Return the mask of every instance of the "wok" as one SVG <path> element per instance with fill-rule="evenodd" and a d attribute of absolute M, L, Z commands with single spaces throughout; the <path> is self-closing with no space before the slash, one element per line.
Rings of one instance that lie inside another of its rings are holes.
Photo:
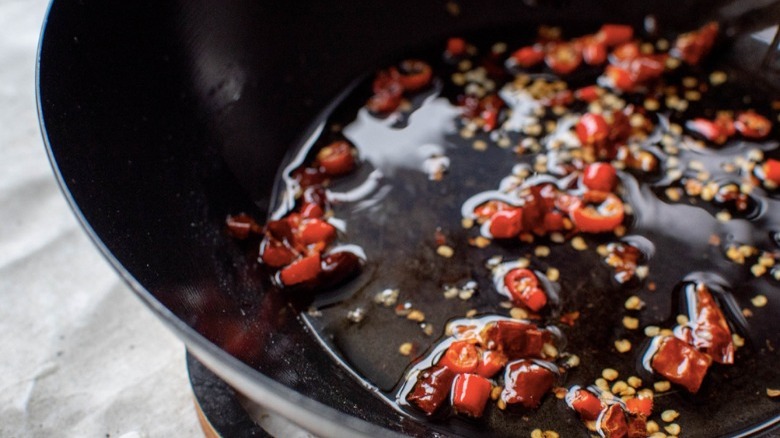
<path fill-rule="evenodd" d="M 51 4 L 40 44 L 38 76 L 39 111 L 49 155 L 66 197 L 94 242 L 131 287 L 203 363 L 247 397 L 324 436 L 476 435 L 482 426 L 465 421 L 427 422 L 400 412 L 329 354 L 299 316 L 301 307 L 276 293 L 256 262 L 257 248 L 228 238 L 223 228 L 226 215 L 244 211 L 261 220 L 268 215 L 277 170 L 291 148 L 307 138 L 329 107 L 354 80 L 418 47 L 481 29 L 528 29 L 544 23 L 588 28 L 603 22 L 625 22 L 639 26 L 651 12 L 666 29 L 685 30 L 712 18 L 728 22 L 729 60 L 758 78 L 777 84 L 777 77 L 764 63 L 767 44 L 740 37 L 778 19 L 777 2 L 623 1 L 619 2 L 494 0 L 475 2 L 414 1 L 348 2 L 172 1 L 56 0 Z M 772 433 L 780 408 L 770 413 L 736 415 L 724 426 L 714 421 L 699 421 L 696 436 Z M 588 436 L 573 416 L 560 413 L 545 420 L 564 436 Z M 739 412 L 741 398 L 721 402 Z M 496 425 L 496 437 L 514 432 Z M 368 350 L 380 339 L 365 339 Z"/>

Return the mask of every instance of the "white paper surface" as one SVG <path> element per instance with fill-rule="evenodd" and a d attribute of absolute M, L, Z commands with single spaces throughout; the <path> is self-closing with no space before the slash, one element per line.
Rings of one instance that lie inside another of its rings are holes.
<path fill-rule="evenodd" d="M 183 437 L 202 436 L 196 417 L 184 359 L 184 347 L 124 285 L 79 226 L 57 186 L 47 160 L 37 120 L 34 81 L 37 43 L 48 2 L 41 0 L 0 0 L 0 437 Z"/>

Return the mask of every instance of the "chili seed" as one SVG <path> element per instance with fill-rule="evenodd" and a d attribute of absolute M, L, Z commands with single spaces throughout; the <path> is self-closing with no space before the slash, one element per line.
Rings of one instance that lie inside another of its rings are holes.
<path fill-rule="evenodd" d="M 655 382 L 653 386 L 655 391 L 658 392 L 664 392 L 668 391 L 671 387 L 671 383 L 668 381 L 657 381 L 659 382 Z"/>
<path fill-rule="evenodd" d="M 687 316 L 685 315 L 679 314 L 678 316 L 677 314 L 676 320 L 677 324 L 683 326 L 687 324 L 688 324 L 689 320 Z"/>
<path fill-rule="evenodd" d="M 490 394 L 490 398 L 493 400 L 497 400 L 500 396 L 501 393 L 503 389 L 503 387 L 499 386 L 494 386 L 491 390 Z"/>
<path fill-rule="evenodd" d="M 375 303 L 384 305 L 386 307 L 394 306 L 397 302 L 398 297 L 400 293 L 400 289 L 385 289 L 375 295 L 374 300 Z"/>
<path fill-rule="evenodd" d="M 605 368 L 602 372 L 602 377 L 607 380 L 610 381 L 614 381 L 619 375 L 618 371 L 614 369 L 610 368 Z"/>
<path fill-rule="evenodd" d="M 567 393 L 568 392 L 566 388 L 562 387 L 557 387 L 553 389 L 553 392 L 556 398 L 560 400 L 564 399 Z"/>
<path fill-rule="evenodd" d="M 638 296 L 633 295 L 627 299 L 624 305 L 626 309 L 631 310 L 639 310 L 643 308 L 645 304 Z"/>
<path fill-rule="evenodd" d="M 749 318 L 753 316 L 753 311 L 748 308 L 743 308 L 741 311 L 742 314 L 747 318 Z"/>
<path fill-rule="evenodd" d="M 599 378 L 595 380 L 595 385 L 600 389 L 603 391 L 609 391 L 609 384 L 608 384 L 606 379 L 603 378 Z"/>
<path fill-rule="evenodd" d="M 667 435 L 662 432 L 658 431 L 660 432 L 656 432 L 650 435 L 648 438 L 667 438 Z"/>
<path fill-rule="evenodd" d="M 674 421 L 675 419 L 679 417 L 679 413 L 677 411 L 673 410 L 666 410 L 661 413 L 661 419 L 665 422 L 669 423 Z"/>
<path fill-rule="evenodd" d="M 637 329 L 639 326 L 639 320 L 636 318 L 628 316 L 624 317 L 622 321 L 623 325 L 626 329 L 633 330 Z"/>
<path fill-rule="evenodd" d="M 459 289 L 454 287 L 450 287 L 445 289 L 444 293 L 444 297 L 447 299 L 451 299 L 457 297 L 458 293 L 459 293 Z"/>
<path fill-rule="evenodd" d="M 759 277 L 765 274 L 767 270 L 768 269 L 764 266 L 760 264 L 755 264 L 750 268 L 751 272 L 755 277 Z"/>
<path fill-rule="evenodd" d="M 421 322 L 425 320 L 425 314 L 421 311 L 414 309 L 406 316 L 408 320 L 411 320 L 417 322 Z"/>
<path fill-rule="evenodd" d="M 622 381 L 618 381 L 612 386 L 611 391 L 614 394 L 620 394 L 624 391 L 629 388 L 629 387 L 626 382 Z"/>
<path fill-rule="evenodd" d="M 627 380 L 628 385 L 634 388 L 638 388 L 642 386 L 642 381 L 639 377 L 635 376 L 630 376 Z"/>
<path fill-rule="evenodd" d="M 560 273 L 558 269 L 553 267 L 547 269 L 546 274 L 546 275 L 550 281 L 557 282 L 560 277 Z"/>
<path fill-rule="evenodd" d="M 541 429 L 534 429 L 531 433 L 531 438 L 544 438 L 543 433 Z"/>
<path fill-rule="evenodd" d="M 474 289 L 463 289 L 465 290 L 460 290 L 458 293 L 458 297 L 462 300 L 468 300 L 472 297 L 474 293 Z"/>
<path fill-rule="evenodd" d="M 498 399 L 496 404 L 499 409 L 501 410 L 505 410 L 506 408 L 506 402 L 502 399 Z"/>
<path fill-rule="evenodd" d="M 767 388 L 766 391 L 767 396 L 774 398 L 780 397 L 780 389 L 777 389 Z"/>
<path fill-rule="evenodd" d="M 577 236 L 572 239 L 571 244 L 573 248 L 579 251 L 582 251 L 587 249 L 587 244 L 584 239 L 580 236 Z"/>
<path fill-rule="evenodd" d="M 474 225 L 474 219 L 470 218 L 464 218 L 461 220 L 461 224 L 464 229 L 469 229 L 473 227 Z"/>
<path fill-rule="evenodd" d="M 739 335 L 735 333 L 733 334 L 732 335 L 732 341 L 735 347 L 739 348 L 744 346 L 745 342 L 744 338 Z"/>
<path fill-rule="evenodd" d="M 764 295 L 760 294 L 755 296 L 751 299 L 751 302 L 754 306 L 759 308 L 763 307 L 767 305 L 768 301 L 767 297 Z"/>
<path fill-rule="evenodd" d="M 438 247 L 436 251 L 439 256 L 446 258 L 451 258 L 454 254 L 454 249 L 451 247 L 446 245 L 442 245 Z"/>
<path fill-rule="evenodd" d="M 542 353 L 547 357 L 554 358 L 558 356 L 558 351 L 556 347 L 549 343 L 544 343 L 542 349 Z"/>
<path fill-rule="evenodd" d="M 709 80 L 712 85 L 720 85 L 726 82 L 728 78 L 726 73 L 722 71 L 713 71 L 709 76 Z"/>
<path fill-rule="evenodd" d="M 546 246 L 542 246 L 540 245 L 535 248 L 534 254 L 538 257 L 545 257 L 549 256 L 550 252 L 550 248 Z"/>
<path fill-rule="evenodd" d="M 664 428 L 670 435 L 674 436 L 678 436 L 680 433 L 681 429 L 679 425 L 675 423 L 673 423 L 666 426 Z"/>
<path fill-rule="evenodd" d="M 485 141 L 481 140 L 477 140 L 473 142 L 472 146 L 474 150 L 480 151 L 484 151 L 487 149 L 488 145 Z"/>
<path fill-rule="evenodd" d="M 651 337 L 657 336 L 660 332 L 660 328 L 657 326 L 649 326 L 645 327 L 644 332 L 646 336 Z"/>
<path fill-rule="evenodd" d="M 517 307 L 513 307 L 510 311 L 510 317 L 514 318 L 515 319 L 527 319 L 529 316 L 528 312 L 525 309 Z"/>
<path fill-rule="evenodd" d="M 413 345 L 410 341 L 405 343 L 401 344 L 399 348 L 399 353 L 404 356 L 408 356 L 412 353 L 413 349 Z"/>
<path fill-rule="evenodd" d="M 566 364 L 568 368 L 574 368 L 580 365 L 580 360 L 579 356 L 575 355 L 570 355 L 566 361 Z"/>
<path fill-rule="evenodd" d="M 614 342 L 615 347 L 619 353 L 625 353 L 631 350 L 631 342 L 625 339 L 621 339 Z"/>
<path fill-rule="evenodd" d="M 638 391 L 637 396 L 640 398 L 647 399 L 651 399 L 651 401 L 654 397 L 654 394 L 652 390 L 648 388 L 646 388 Z"/>
<path fill-rule="evenodd" d="M 646 422 L 646 431 L 648 434 L 652 434 L 658 432 L 660 429 L 658 423 L 653 420 L 650 420 Z"/>
<path fill-rule="evenodd" d="M 721 222 L 726 222 L 730 221 L 732 217 L 730 213 L 724 210 L 719 212 L 716 215 L 717 220 Z"/>
<path fill-rule="evenodd" d="M 555 243 L 562 243 L 566 240 L 563 234 L 559 232 L 552 232 L 550 236 L 550 240 Z"/>

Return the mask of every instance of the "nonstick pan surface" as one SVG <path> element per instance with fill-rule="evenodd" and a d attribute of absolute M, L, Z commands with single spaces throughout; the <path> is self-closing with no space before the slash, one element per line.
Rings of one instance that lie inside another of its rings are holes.
<path fill-rule="evenodd" d="M 458 3 L 459 14 L 445 1 L 341 2 L 221 2 L 205 0 L 186 2 L 53 1 L 41 41 L 38 76 L 39 110 L 50 156 L 65 193 L 92 239 L 136 292 L 208 367 L 242 392 L 319 434 L 334 436 L 363 435 L 478 435 L 481 426 L 465 422 L 426 423 L 399 412 L 327 354 L 298 315 L 300 306 L 275 293 L 256 261 L 256 249 L 227 237 L 223 227 L 226 215 L 244 211 L 262 220 L 267 215 L 277 171 L 289 150 L 306 138 L 328 107 L 354 80 L 410 51 L 455 34 L 515 26 L 533 29 L 541 23 L 590 28 L 604 22 L 625 22 L 639 26 L 650 12 L 668 28 L 685 30 L 708 19 L 731 20 L 736 33 L 757 29 L 778 11 L 770 2 L 738 2 L 739 8 L 719 2 L 484 1 Z M 693 436 L 731 436 L 769 427 L 779 414 L 776 406 L 772 415 L 739 415 L 717 422 L 701 422 Z M 550 413 L 539 421 L 554 424 L 562 436 L 588 436 L 573 416 Z M 766 48 L 735 45 L 734 62 L 762 57 Z M 740 393 L 738 398 L 722 401 L 721 412 L 737 412 L 750 394 Z M 497 436 L 511 435 L 514 430 L 498 425 L 491 431 Z M 778 379 L 777 374 L 757 377 Z"/>

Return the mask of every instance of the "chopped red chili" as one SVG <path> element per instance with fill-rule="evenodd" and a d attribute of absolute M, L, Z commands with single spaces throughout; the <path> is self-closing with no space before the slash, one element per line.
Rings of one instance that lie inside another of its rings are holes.
<path fill-rule="evenodd" d="M 674 50 L 679 58 L 691 65 L 696 65 L 709 53 L 713 46 L 719 30 L 719 25 L 715 22 L 711 22 L 701 27 L 700 29 L 679 35 L 674 44 Z"/>
<path fill-rule="evenodd" d="M 555 375 L 551 370 L 532 361 L 528 360 L 520 360 L 507 363 L 504 380 L 506 385 L 500 397 L 508 404 L 519 404 L 527 408 L 535 408 L 539 406 L 543 397 L 553 386 L 555 379 Z"/>
<path fill-rule="evenodd" d="M 444 366 L 433 366 L 420 372 L 416 382 L 411 391 L 406 398 L 407 401 L 428 415 L 432 415 L 445 401 L 449 395 L 456 373 Z"/>
<path fill-rule="evenodd" d="M 585 193 L 584 200 L 585 202 L 572 211 L 571 218 L 577 228 L 583 232 L 598 233 L 612 231 L 623 222 L 624 216 L 624 209 L 622 201 L 615 195 L 611 193 L 595 191 L 590 191 Z"/>
<path fill-rule="evenodd" d="M 321 271 L 320 256 L 319 252 L 296 260 L 284 268 L 280 272 L 280 278 L 283 285 L 290 286 L 310 281 L 316 279 Z"/>
<path fill-rule="evenodd" d="M 455 411 L 473 417 L 481 417 L 490 395 L 492 384 L 484 377 L 474 374 L 465 373 L 456 375 L 452 388 L 452 396 L 451 394 L 452 405 Z"/>
<path fill-rule="evenodd" d="M 661 338 L 657 351 L 653 357 L 651 363 L 652 368 L 670 381 L 682 386 L 691 393 L 697 393 L 712 361 L 711 357 L 704 353 L 698 351 L 692 346 L 679 339 L 672 337 Z"/>
<path fill-rule="evenodd" d="M 617 174 L 615 169 L 611 164 L 598 162 L 587 165 L 583 170 L 582 181 L 585 186 L 590 190 L 605 192 L 612 192 L 615 188 L 617 184 Z"/>
<path fill-rule="evenodd" d="M 570 398 L 566 398 L 572 408 L 578 413 L 583 420 L 589 421 L 593 421 L 597 419 L 601 413 L 604 407 L 600 399 L 590 391 L 583 389 L 577 389 Z"/>
<path fill-rule="evenodd" d="M 491 378 L 497 374 L 506 364 L 508 360 L 507 356 L 502 352 L 494 350 L 483 350 L 477 368 L 476 373 L 486 378 Z"/>
<path fill-rule="evenodd" d="M 481 357 L 480 353 L 477 348 L 473 343 L 466 341 L 456 341 L 451 344 L 439 361 L 437 365 L 445 366 L 456 373 L 473 373 L 477 370 Z"/>
<path fill-rule="evenodd" d="M 353 171 L 355 167 L 354 151 L 352 146 L 347 142 L 343 140 L 337 140 L 322 148 L 317 154 L 315 162 L 326 175 L 331 176 L 338 176 L 347 174 Z"/>
<path fill-rule="evenodd" d="M 751 139 L 761 139 L 766 137 L 771 130 L 771 122 L 765 117 L 753 111 L 747 111 L 739 114 L 734 124 L 735 129 L 745 137 Z"/>
<path fill-rule="evenodd" d="M 536 312 L 542 309 L 547 304 L 547 297 L 543 290 L 538 287 L 538 279 L 534 273 L 528 269 L 516 268 L 508 271 L 504 278 L 504 283 L 511 298 L 514 303 L 522 305 Z"/>
<path fill-rule="evenodd" d="M 724 364 L 732 364 L 734 359 L 734 347 L 730 328 L 724 315 L 706 286 L 702 283 L 698 283 L 693 292 L 689 305 L 694 306 L 691 318 L 691 342 L 694 347 L 707 354 L 716 362 Z"/>

